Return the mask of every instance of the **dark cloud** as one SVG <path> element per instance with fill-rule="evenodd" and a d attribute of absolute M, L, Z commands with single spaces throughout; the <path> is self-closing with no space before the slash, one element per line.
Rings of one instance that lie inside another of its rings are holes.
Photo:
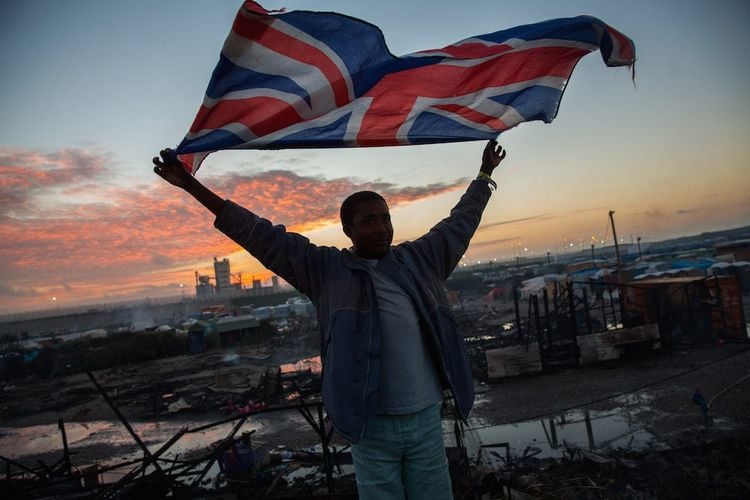
<path fill-rule="evenodd" d="M 581 209 L 573 211 L 556 214 L 545 213 L 521 218 L 502 221 L 482 225 L 478 231 L 485 231 L 500 226 L 512 224 L 523 223 L 546 221 L 577 215 L 584 213 L 602 211 L 606 210 L 606 207 L 591 207 L 589 208 Z"/>
<path fill-rule="evenodd" d="M 0 296 L 20 298 L 34 297 L 39 295 L 37 291 L 32 288 L 17 287 L 4 283 L 0 283 Z"/>
<path fill-rule="evenodd" d="M 662 211 L 661 209 L 655 208 L 657 209 L 648 210 L 643 213 L 643 214 L 646 219 L 660 221 L 666 218 L 666 216 Z"/>
<path fill-rule="evenodd" d="M 511 243 L 518 240 L 520 238 L 516 236 L 512 237 L 502 238 L 488 241 L 476 242 L 472 242 L 470 245 L 470 249 L 473 251 L 488 247 L 495 247 L 500 244 Z"/>
<path fill-rule="evenodd" d="M 497 222 L 483 225 L 477 231 L 484 231 L 500 226 L 512 224 L 521 223 L 543 221 L 551 220 L 559 217 L 548 213 L 543 213 L 545 214 L 541 214 L 522 218 L 507 220 Z"/>
<path fill-rule="evenodd" d="M 610 209 L 607 207 L 592 207 L 590 208 L 580 209 L 578 210 L 567 212 L 566 215 L 578 214 L 583 213 L 592 212 L 607 211 Z"/>

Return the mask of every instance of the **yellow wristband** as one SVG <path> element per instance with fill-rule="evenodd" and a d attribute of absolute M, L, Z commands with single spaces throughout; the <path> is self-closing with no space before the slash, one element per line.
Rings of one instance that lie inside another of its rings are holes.
<path fill-rule="evenodd" d="M 490 175 L 485 172 L 481 171 L 480 171 L 477 177 L 478 180 L 483 180 L 487 182 L 493 189 L 497 189 L 497 183 L 492 179 Z"/>

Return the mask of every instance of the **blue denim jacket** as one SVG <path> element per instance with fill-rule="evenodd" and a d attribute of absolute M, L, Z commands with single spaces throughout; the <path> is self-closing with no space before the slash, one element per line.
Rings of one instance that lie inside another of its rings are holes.
<path fill-rule="evenodd" d="M 286 231 L 285 226 L 275 225 L 228 200 L 214 225 L 244 248 L 264 265 L 311 299 L 316 306 L 323 345 L 323 399 L 326 410 L 339 434 L 354 443 L 367 436 L 377 408 L 377 398 L 380 375 L 380 333 L 374 287 L 365 267 L 350 250 L 314 245 L 304 236 Z M 450 390 L 455 400 L 458 416 L 465 419 L 473 405 L 474 393 L 470 367 L 458 326 L 449 308 L 443 284 L 463 256 L 478 225 L 491 193 L 486 181 L 474 180 L 449 215 L 419 239 L 392 246 L 377 268 L 402 286 L 414 300 L 444 388 Z"/>

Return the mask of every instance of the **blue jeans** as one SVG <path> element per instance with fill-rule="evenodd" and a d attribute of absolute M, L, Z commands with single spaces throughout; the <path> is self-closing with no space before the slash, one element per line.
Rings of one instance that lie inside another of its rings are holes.
<path fill-rule="evenodd" d="M 451 480 L 444 446 L 440 411 L 441 405 L 436 404 L 418 412 L 404 415 L 377 415 L 372 438 L 364 439 L 351 447 L 359 498 L 363 500 L 400 500 L 406 498 L 410 500 L 426 499 L 433 500 L 452 500 Z"/>

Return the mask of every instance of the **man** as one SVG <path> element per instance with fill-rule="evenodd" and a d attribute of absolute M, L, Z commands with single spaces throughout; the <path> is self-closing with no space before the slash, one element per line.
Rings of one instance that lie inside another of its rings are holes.
<path fill-rule="evenodd" d="M 506 155 L 504 149 L 491 140 L 484 150 L 479 174 L 447 217 L 419 239 L 392 247 L 393 232 L 387 203 L 379 194 L 364 190 L 348 197 L 341 206 L 342 231 L 353 241 L 350 250 L 316 246 L 302 235 L 290 233 L 229 200 L 222 199 L 189 174 L 168 149 L 153 159 L 155 173 L 172 184 L 185 190 L 216 215 L 215 226 L 252 254 L 260 262 L 310 298 L 316 307 L 323 341 L 323 402 L 337 432 L 350 442 L 360 498 L 377 500 L 409 498 L 452 499 L 450 479 L 443 441 L 440 410 L 444 389 L 454 401 L 456 416 L 466 419 L 474 399 L 471 373 L 461 337 L 447 303 L 443 285 L 467 249 L 491 193 L 493 171 Z"/>

